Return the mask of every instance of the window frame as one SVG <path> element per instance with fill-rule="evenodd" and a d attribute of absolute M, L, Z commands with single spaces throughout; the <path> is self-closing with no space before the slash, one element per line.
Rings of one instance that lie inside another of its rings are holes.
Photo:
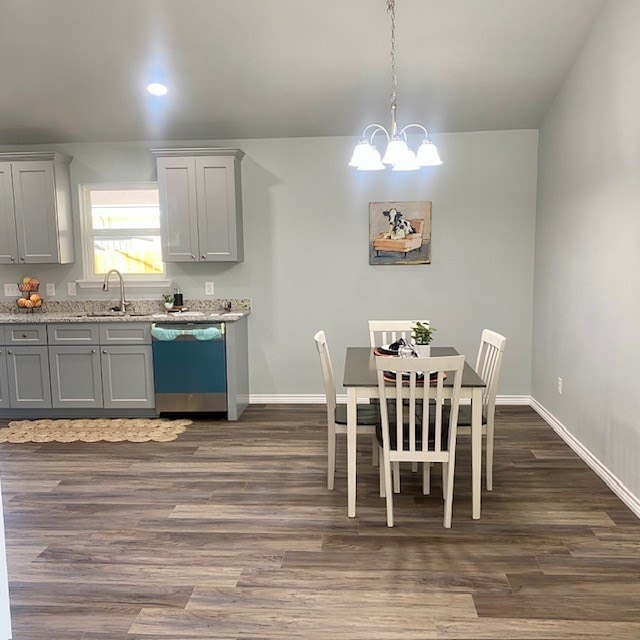
<path fill-rule="evenodd" d="M 115 234 L 109 230 L 101 230 L 93 229 L 91 219 L 91 192 L 95 190 L 109 191 L 128 190 L 158 190 L 158 182 L 135 182 L 133 183 L 85 183 L 79 185 L 79 195 L 81 231 L 81 239 L 83 263 L 83 279 L 75 282 L 82 288 L 97 288 L 102 286 L 104 276 L 95 273 L 94 253 L 93 242 L 95 237 L 122 237 L 122 233 Z M 171 284 L 171 280 L 167 279 L 166 272 L 167 263 L 162 261 L 163 274 L 123 274 L 124 279 L 128 286 L 139 287 L 167 287 Z M 149 233 L 149 228 L 132 228 L 123 229 L 127 235 L 156 235 Z"/>

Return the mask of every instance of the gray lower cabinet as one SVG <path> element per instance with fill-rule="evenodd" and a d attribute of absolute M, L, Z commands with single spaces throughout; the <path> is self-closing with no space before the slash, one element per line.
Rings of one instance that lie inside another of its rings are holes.
<path fill-rule="evenodd" d="M 0 346 L 0 408 L 4 409 L 9 407 L 9 396 L 6 353 L 6 347 Z"/>
<path fill-rule="evenodd" d="M 145 323 L 64 324 L 49 324 L 47 330 L 50 359 L 51 381 L 54 408 L 154 409 L 154 393 L 150 325 Z"/>
<path fill-rule="evenodd" d="M 100 359 L 100 350 L 98 345 L 91 346 L 49 346 L 49 361 L 51 381 L 52 403 L 53 408 L 100 408 L 104 407 Z"/>
<path fill-rule="evenodd" d="M 110 345 L 101 347 L 101 361 L 104 408 L 153 408 L 155 402 L 153 378 L 152 349 L 151 345 L 140 345 L 136 346 L 124 345 Z"/>
<path fill-rule="evenodd" d="M 7 350 L 7 366 L 10 407 L 15 408 L 35 409 L 42 408 L 51 408 L 51 392 L 48 353 L 47 346 L 9 346 Z"/>

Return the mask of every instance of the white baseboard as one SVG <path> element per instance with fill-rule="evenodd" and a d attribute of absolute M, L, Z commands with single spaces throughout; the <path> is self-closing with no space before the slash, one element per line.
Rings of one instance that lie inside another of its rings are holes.
<path fill-rule="evenodd" d="M 640 519 L 640 498 L 631 492 L 617 476 L 612 472 L 581 443 L 577 440 L 561 422 L 532 397 L 529 404 L 554 430 L 566 443 L 607 485 L 633 512 Z"/>
<path fill-rule="evenodd" d="M 249 400 L 250 404 L 325 404 L 325 394 L 252 394 Z M 524 395 L 503 395 L 496 397 L 496 405 L 531 405 L 531 397 Z M 337 394 L 337 402 L 342 404 L 346 403 L 346 394 Z"/>

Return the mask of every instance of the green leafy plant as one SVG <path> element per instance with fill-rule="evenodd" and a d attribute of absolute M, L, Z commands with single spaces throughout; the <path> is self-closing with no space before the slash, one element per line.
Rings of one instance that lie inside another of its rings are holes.
<path fill-rule="evenodd" d="M 173 303 L 174 301 L 174 295 L 172 294 L 166 294 L 162 296 L 165 303 Z"/>
<path fill-rule="evenodd" d="M 414 325 L 412 327 L 412 336 L 413 340 L 416 345 L 429 345 L 433 338 L 433 334 L 437 328 L 428 326 L 419 321 Z"/>

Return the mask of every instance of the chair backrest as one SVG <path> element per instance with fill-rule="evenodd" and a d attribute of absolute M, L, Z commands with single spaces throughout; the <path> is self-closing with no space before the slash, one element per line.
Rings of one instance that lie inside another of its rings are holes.
<path fill-rule="evenodd" d="M 398 454 L 405 460 L 421 460 L 446 461 L 455 448 L 462 375 L 465 360 L 463 355 L 441 357 L 413 358 L 376 357 L 376 364 L 380 404 L 382 431 L 385 450 Z M 404 402 L 395 402 L 395 415 L 391 421 L 396 431 L 393 439 L 389 429 L 388 400 L 402 395 Z M 453 388 L 449 404 L 444 402 L 444 378 L 453 374 Z M 396 380 L 390 383 L 385 378 L 386 373 Z M 427 408 L 419 415 L 418 409 Z M 423 371 L 425 376 L 419 378 Z"/>
<path fill-rule="evenodd" d="M 330 420 L 334 419 L 336 404 L 336 393 L 332 366 L 325 333 L 324 331 L 318 331 L 314 336 L 317 350 L 319 354 L 325 390 L 327 409 L 327 413 Z"/>
<path fill-rule="evenodd" d="M 491 330 L 485 329 L 482 333 L 480 346 L 475 369 L 486 384 L 483 394 L 483 410 L 488 414 L 494 412 L 498 381 L 506 342 L 506 337 Z"/>
<path fill-rule="evenodd" d="M 387 345 L 396 341 L 401 337 L 408 341 L 411 341 L 412 327 L 418 322 L 414 320 L 369 320 L 370 347 L 374 347 Z M 429 320 L 421 320 L 422 324 L 429 326 Z"/>

